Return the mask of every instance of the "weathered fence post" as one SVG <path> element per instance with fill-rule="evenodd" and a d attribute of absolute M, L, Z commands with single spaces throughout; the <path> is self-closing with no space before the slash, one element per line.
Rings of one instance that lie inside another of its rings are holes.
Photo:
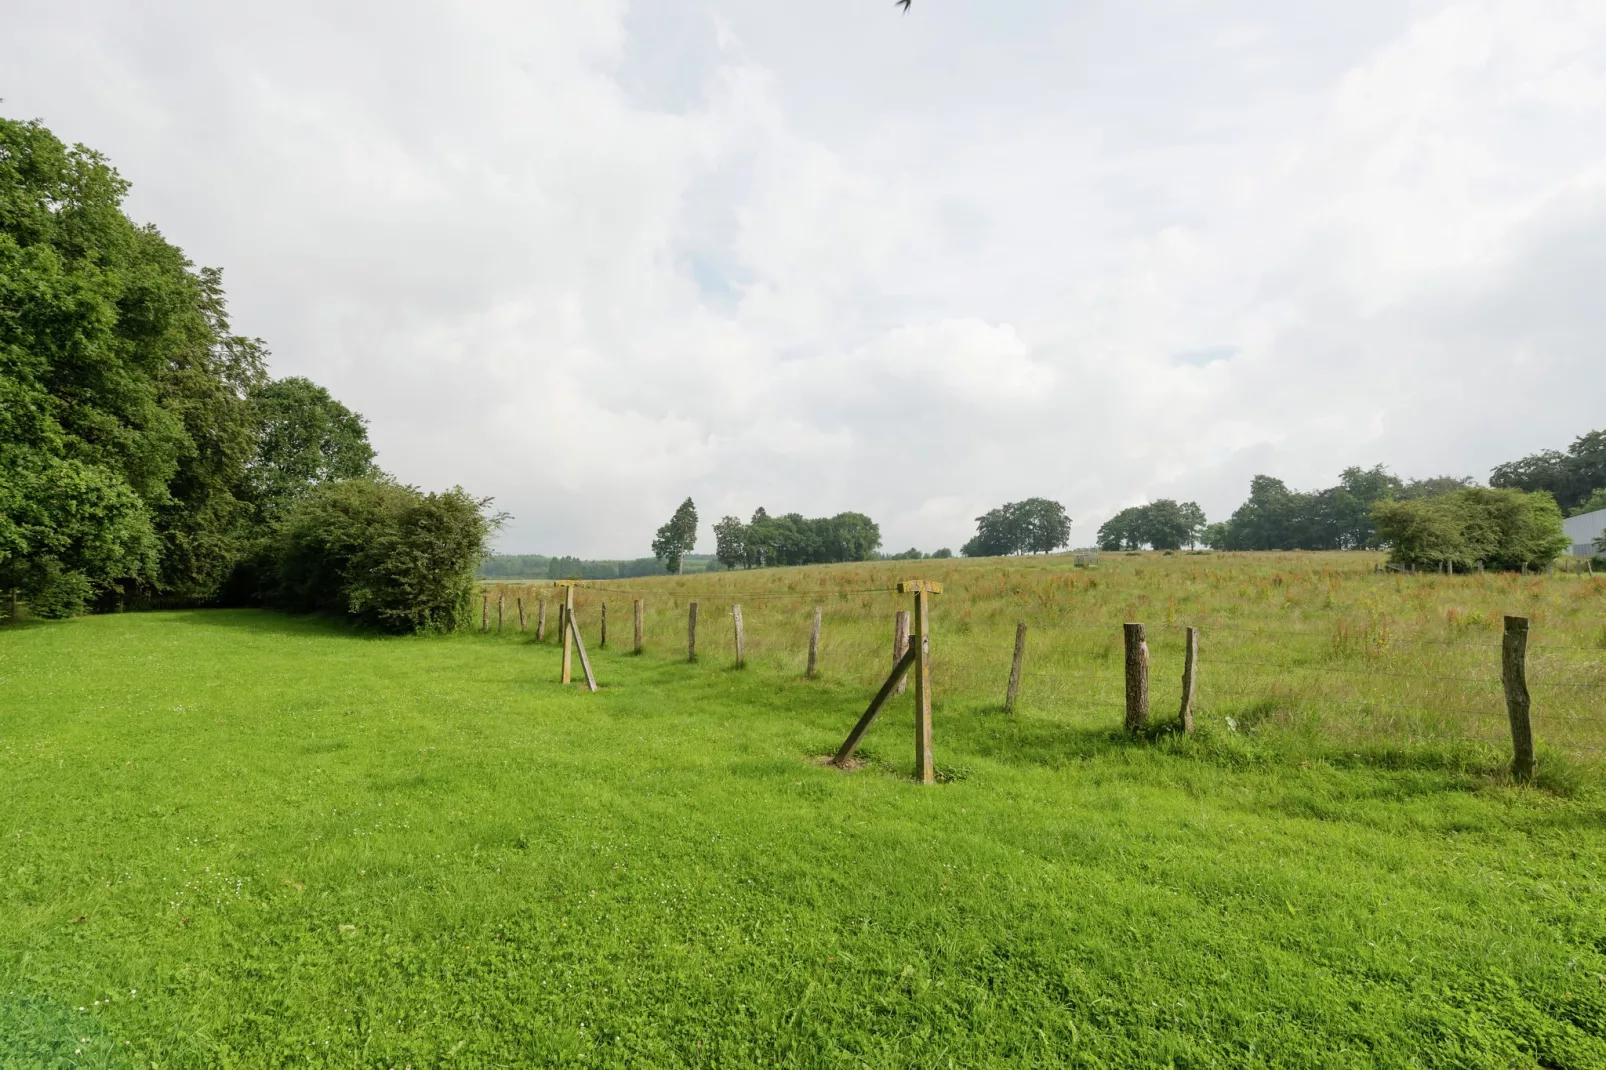
<path fill-rule="evenodd" d="M 526 632 L 526 615 L 522 600 L 522 596 L 516 596 L 516 606 L 519 623 L 519 630 L 521 634 Z"/>
<path fill-rule="evenodd" d="M 1125 726 L 1128 731 L 1136 731 L 1147 725 L 1149 717 L 1149 654 L 1145 637 L 1144 625 L 1140 623 L 1125 623 L 1123 627 L 1125 643 L 1126 713 Z"/>
<path fill-rule="evenodd" d="M 1179 717 L 1183 732 L 1189 734 L 1194 731 L 1193 712 L 1197 683 L 1199 632 L 1197 628 L 1189 626 L 1186 630 L 1186 644 L 1181 705 Z"/>
<path fill-rule="evenodd" d="M 600 629 L 599 648 L 605 648 L 607 644 L 607 618 L 606 601 L 600 602 Z"/>
<path fill-rule="evenodd" d="M 544 642 L 546 635 L 547 611 L 547 601 L 546 597 L 538 597 L 536 638 L 538 642 Z"/>
<path fill-rule="evenodd" d="M 734 629 L 735 651 L 735 660 L 736 668 L 740 669 L 745 667 L 744 639 L 742 610 L 740 604 L 733 604 L 732 611 Z"/>
<path fill-rule="evenodd" d="M 942 590 L 941 584 L 928 581 L 909 581 L 899 584 L 900 592 L 914 594 L 913 626 L 911 640 L 915 654 L 916 760 L 916 775 L 922 784 L 935 783 L 934 759 L 932 748 L 932 695 L 929 635 L 930 627 L 930 607 L 929 596 Z"/>
<path fill-rule="evenodd" d="M 688 614 L 688 663 L 697 661 L 696 648 L 696 633 L 698 613 L 698 604 L 695 600 L 689 603 Z"/>
<path fill-rule="evenodd" d="M 639 655 L 644 651 L 644 599 L 636 598 L 633 603 L 634 631 L 634 653 Z"/>
<path fill-rule="evenodd" d="M 1534 775 L 1536 767 L 1530 714 L 1531 702 L 1526 680 L 1525 666 L 1529 621 L 1526 617 L 1506 616 L 1502 650 L 1502 676 L 1514 749 L 1513 772 L 1516 781 L 1529 782 Z"/>
<path fill-rule="evenodd" d="M 572 639 L 582 667 L 586 686 L 590 692 L 595 693 L 598 689 L 596 679 L 589 661 L 583 641 L 583 637 L 578 627 L 574 623 L 572 605 L 564 614 L 568 632 Z M 567 654 L 567 644 L 564 652 Z"/>
<path fill-rule="evenodd" d="M 816 606 L 814 610 L 810 636 L 806 676 L 811 679 L 815 678 L 817 674 L 818 651 L 821 632 L 822 618 L 822 607 Z"/>
<path fill-rule="evenodd" d="M 562 586 L 564 591 L 564 599 L 560 609 L 559 629 L 562 648 L 560 683 L 566 685 L 570 683 L 572 670 L 573 604 L 574 586 L 565 582 Z"/>
<path fill-rule="evenodd" d="M 895 616 L 894 645 L 892 662 L 895 666 L 910 647 L 910 613 L 906 610 L 898 610 Z M 894 692 L 895 696 L 905 693 L 908 681 L 906 675 L 899 680 Z"/>
<path fill-rule="evenodd" d="M 1027 624 L 1022 620 L 1017 626 L 1011 669 L 1009 676 L 1003 712 L 1013 713 L 1021 681 L 1027 633 Z"/>
<path fill-rule="evenodd" d="M 499 590 L 498 599 L 498 607 L 497 626 L 498 634 L 502 633 L 504 625 L 505 593 Z"/>
<path fill-rule="evenodd" d="M 482 592 L 482 634 L 488 633 L 489 626 L 488 605 L 488 592 Z"/>

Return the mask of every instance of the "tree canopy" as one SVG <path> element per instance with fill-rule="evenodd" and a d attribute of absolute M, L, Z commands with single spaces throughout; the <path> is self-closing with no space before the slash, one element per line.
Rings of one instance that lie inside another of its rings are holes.
<path fill-rule="evenodd" d="M 678 573 L 683 571 L 684 557 L 694 549 L 697 535 L 698 517 L 693 500 L 689 496 L 681 504 L 670 519 L 658 529 L 651 546 L 655 558 L 663 562 L 666 571 Z"/>
<path fill-rule="evenodd" d="M 101 155 L 82 146 L 67 147 L 39 123 L 0 119 L 0 587 L 16 588 L 36 616 L 79 613 L 89 604 L 206 602 L 234 585 L 258 594 L 260 574 L 239 585 L 241 568 L 264 552 L 277 519 L 318 485 L 375 473 L 362 419 L 306 379 L 269 380 L 264 342 L 231 333 L 220 270 L 196 267 L 153 227 L 134 224 L 121 209 L 129 185 Z"/>
<path fill-rule="evenodd" d="M 1197 544 L 1207 526 L 1203 509 L 1195 502 L 1179 503 L 1171 499 L 1159 499 L 1147 505 L 1125 508 L 1100 527 L 1096 537 L 1099 547 L 1105 550 L 1136 550 L 1147 546 L 1157 550 L 1174 550 Z"/>
<path fill-rule="evenodd" d="M 1458 570 L 1469 570 L 1480 563 L 1492 569 L 1546 568 L 1569 544 L 1562 525 L 1562 513 L 1549 492 L 1527 493 L 1510 489 L 1466 488 L 1425 498 L 1379 502 L 1373 511 L 1380 535 L 1391 547 L 1391 561 L 1399 565 L 1438 568 L 1446 564 Z"/>
<path fill-rule="evenodd" d="M 1491 473 L 1490 484 L 1492 487 L 1551 492 L 1561 510 L 1570 514 L 1598 489 L 1606 488 L 1606 430 L 1595 430 L 1579 436 L 1565 451 L 1547 450 L 1497 466 Z"/>
<path fill-rule="evenodd" d="M 745 525 L 738 517 L 726 516 L 715 524 L 716 558 L 728 568 L 746 568 L 859 561 L 873 558 L 882 543 L 879 526 L 864 513 L 844 512 L 831 517 L 807 518 L 795 512 L 773 517 L 761 506 Z"/>
<path fill-rule="evenodd" d="M 1045 498 L 1035 497 L 1018 502 L 1007 503 L 977 518 L 977 534 L 961 548 L 961 554 L 972 557 L 1032 553 L 1048 553 L 1069 545 L 1072 522 L 1061 504 Z"/>

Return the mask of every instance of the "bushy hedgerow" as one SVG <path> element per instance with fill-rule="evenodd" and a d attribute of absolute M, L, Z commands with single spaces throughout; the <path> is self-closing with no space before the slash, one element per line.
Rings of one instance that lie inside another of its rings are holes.
<path fill-rule="evenodd" d="M 1401 565 L 1436 568 L 1447 562 L 1457 569 L 1468 570 L 1480 563 L 1491 569 L 1546 568 L 1569 544 L 1563 528 L 1561 512 L 1554 498 L 1545 491 L 1529 493 L 1508 489 L 1469 488 L 1424 499 L 1380 502 L 1372 511 L 1379 535 L 1391 550 L 1391 562 Z"/>
<path fill-rule="evenodd" d="M 324 611 L 341 614 L 389 632 L 448 631 L 470 624 L 476 571 L 485 556 L 488 537 L 500 519 L 485 512 L 490 499 L 475 499 L 460 488 L 437 494 L 376 479 L 354 479 L 323 485 L 296 504 L 280 524 L 267 547 L 265 565 L 271 579 L 266 601 L 280 608 L 300 612 Z"/>

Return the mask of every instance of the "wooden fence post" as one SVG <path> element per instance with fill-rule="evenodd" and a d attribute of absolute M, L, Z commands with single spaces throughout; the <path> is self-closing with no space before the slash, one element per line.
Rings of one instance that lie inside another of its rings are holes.
<path fill-rule="evenodd" d="M 1125 726 L 1128 731 L 1136 731 L 1147 725 L 1149 717 L 1149 654 L 1145 637 L 1144 625 L 1140 623 L 1125 623 L 1123 627 L 1125 643 L 1126 713 Z"/>
<path fill-rule="evenodd" d="M 903 679 L 913 664 L 915 655 L 911 648 L 895 666 L 882 686 L 833 758 L 830 764 L 840 767 L 844 766 L 892 693 L 898 681 Z"/>
<path fill-rule="evenodd" d="M 538 597 L 536 641 L 544 642 L 546 635 L 547 611 L 547 601 L 545 597 Z"/>
<path fill-rule="evenodd" d="M 811 679 L 815 678 L 817 674 L 818 651 L 821 632 L 822 616 L 822 607 L 816 606 L 814 610 L 810 636 L 806 676 Z"/>
<path fill-rule="evenodd" d="M 519 630 L 521 634 L 526 632 L 526 615 L 522 600 L 522 596 L 516 596 L 516 606 L 519 623 Z"/>
<path fill-rule="evenodd" d="M 488 605 L 488 592 L 482 592 L 482 634 L 488 633 L 489 626 Z"/>
<path fill-rule="evenodd" d="M 638 655 L 644 652 L 644 599 L 636 598 L 633 604 L 634 628 L 634 653 Z"/>
<path fill-rule="evenodd" d="M 1022 674 L 1027 632 L 1027 624 L 1022 620 L 1017 626 L 1011 669 L 1009 677 L 1003 712 L 1010 713 L 1014 712 Z"/>
<path fill-rule="evenodd" d="M 1506 616 L 1502 650 L 1502 675 L 1514 750 L 1513 773 L 1516 780 L 1525 784 L 1533 778 L 1536 766 L 1530 714 L 1531 702 L 1526 680 L 1525 666 L 1529 621 L 1526 617 Z"/>
<path fill-rule="evenodd" d="M 561 607 L 559 624 L 562 649 L 560 683 L 565 685 L 571 683 L 571 671 L 573 624 L 573 597 L 574 589 L 572 584 L 563 584 L 564 592 L 564 600 Z"/>
<path fill-rule="evenodd" d="M 695 600 L 688 604 L 688 663 L 697 661 L 696 648 L 696 634 L 698 611 L 698 604 Z"/>
<path fill-rule="evenodd" d="M 599 648 L 605 648 L 607 644 L 607 620 L 606 601 L 600 602 L 600 629 Z"/>
<path fill-rule="evenodd" d="M 572 607 L 565 612 L 565 619 L 568 624 L 568 632 L 572 637 L 582 668 L 586 685 L 589 691 L 594 693 L 599 689 L 583 643 L 583 638 L 579 629 L 574 625 Z M 565 651 L 567 655 L 567 646 Z"/>
<path fill-rule="evenodd" d="M 504 623 L 505 593 L 499 590 L 498 599 L 498 605 L 497 628 L 498 634 L 502 634 Z"/>
<path fill-rule="evenodd" d="M 911 640 L 915 655 L 916 759 L 916 775 L 922 784 L 935 783 L 934 758 L 932 748 L 932 694 L 929 631 L 930 594 L 941 592 L 941 584 L 926 581 L 909 581 L 899 585 L 901 592 L 914 594 L 913 626 Z"/>
<path fill-rule="evenodd" d="M 734 627 L 735 653 L 736 668 L 740 669 L 745 667 L 744 639 L 742 610 L 740 604 L 733 604 L 732 611 Z"/>
<path fill-rule="evenodd" d="M 1184 733 L 1191 734 L 1194 730 L 1193 713 L 1197 682 L 1199 633 L 1197 628 L 1189 626 L 1186 630 L 1186 644 L 1181 703 L 1179 718 Z"/>
<path fill-rule="evenodd" d="M 898 610 L 895 617 L 893 663 L 895 666 L 910 647 L 910 613 L 906 610 Z M 899 680 L 894 692 L 895 696 L 905 693 L 908 680 L 906 675 Z"/>

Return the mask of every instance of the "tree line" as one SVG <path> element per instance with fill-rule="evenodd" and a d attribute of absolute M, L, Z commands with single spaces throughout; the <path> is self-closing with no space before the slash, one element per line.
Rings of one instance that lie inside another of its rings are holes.
<path fill-rule="evenodd" d="M 377 468 L 363 419 L 306 378 L 272 379 L 264 342 L 231 331 L 220 270 L 196 267 L 154 227 L 137 225 L 121 210 L 129 185 L 102 155 L 82 146 L 66 146 L 39 123 L 0 119 L 0 587 L 15 589 L 36 616 L 65 616 L 93 607 L 266 601 L 293 608 L 333 608 L 393 630 L 450 625 L 469 603 L 475 566 L 496 518 L 461 489 L 434 496 L 397 484 Z"/>

